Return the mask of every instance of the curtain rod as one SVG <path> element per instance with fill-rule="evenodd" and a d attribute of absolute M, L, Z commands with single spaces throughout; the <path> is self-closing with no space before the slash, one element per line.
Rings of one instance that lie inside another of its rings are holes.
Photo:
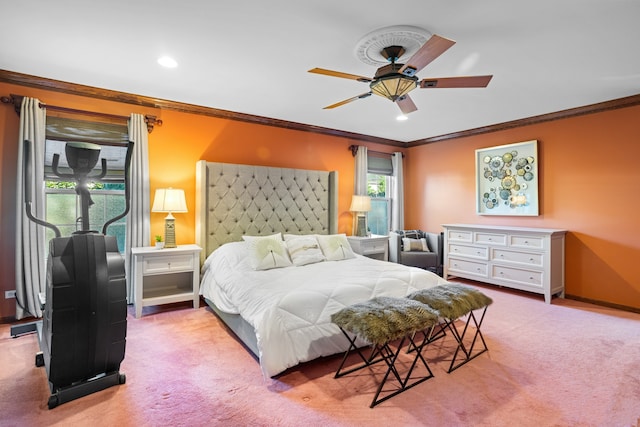
<path fill-rule="evenodd" d="M 347 148 L 353 153 L 351 154 L 355 157 L 357 153 L 359 146 L 355 145 L 351 145 Z M 367 150 L 368 153 L 378 154 L 387 156 L 391 156 L 394 154 L 392 153 L 383 152 L 371 150 Z M 402 155 L 404 158 L 404 153 Z"/>
<path fill-rule="evenodd" d="M 64 107 L 45 104 L 41 102 L 39 105 L 40 108 L 46 108 L 50 110 L 68 113 L 98 117 L 115 120 L 120 120 L 127 121 L 129 117 L 85 110 L 75 109 Z M 0 99 L 1 102 L 7 104 L 12 104 L 17 114 L 20 115 L 21 107 L 24 96 L 11 94 L 8 96 L 2 96 Z M 162 126 L 162 120 L 153 115 L 145 115 L 145 122 L 147 125 L 148 134 L 152 132 L 155 125 Z"/>

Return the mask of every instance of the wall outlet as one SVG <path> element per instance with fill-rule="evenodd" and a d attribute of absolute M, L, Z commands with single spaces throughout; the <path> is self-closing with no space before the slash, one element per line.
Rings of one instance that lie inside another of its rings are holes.
<path fill-rule="evenodd" d="M 5 299 L 15 299 L 16 297 L 16 291 L 14 290 L 8 290 L 10 291 L 5 291 Z"/>

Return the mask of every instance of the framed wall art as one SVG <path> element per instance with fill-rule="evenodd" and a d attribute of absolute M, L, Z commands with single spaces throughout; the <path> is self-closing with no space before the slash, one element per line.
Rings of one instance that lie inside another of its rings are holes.
<path fill-rule="evenodd" d="M 476 181 L 477 214 L 484 215 L 512 215 L 535 216 L 539 215 L 538 202 L 538 165 L 537 140 L 523 142 L 480 149 L 476 150 L 475 155 L 477 183 Z"/>

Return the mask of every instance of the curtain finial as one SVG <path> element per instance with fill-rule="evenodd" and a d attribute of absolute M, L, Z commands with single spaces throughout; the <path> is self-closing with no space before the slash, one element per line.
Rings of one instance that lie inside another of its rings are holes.
<path fill-rule="evenodd" d="M 14 108 L 19 117 L 21 110 L 22 101 L 24 97 L 25 96 L 11 94 L 8 96 L 2 96 L 0 99 L 1 102 L 7 104 L 13 104 Z"/>
<path fill-rule="evenodd" d="M 157 119 L 157 116 L 151 115 L 145 115 L 145 122 L 147 125 L 148 134 L 149 132 L 150 134 L 153 130 L 155 125 L 160 126 L 162 126 L 163 123 L 161 119 Z"/>

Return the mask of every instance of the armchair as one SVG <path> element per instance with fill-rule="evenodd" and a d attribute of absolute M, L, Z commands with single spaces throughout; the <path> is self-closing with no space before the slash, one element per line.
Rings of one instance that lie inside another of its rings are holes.
<path fill-rule="evenodd" d="M 443 272 L 443 233 L 432 233 L 419 230 L 401 230 L 389 232 L 389 261 L 401 264 L 426 269 L 442 276 Z M 403 238 L 412 239 L 425 239 L 428 247 L 428 252 L 418 248 L 412 251 L 418 242 L 414 240 L 411 248 L 405 248 L 403 244 Z"/>

